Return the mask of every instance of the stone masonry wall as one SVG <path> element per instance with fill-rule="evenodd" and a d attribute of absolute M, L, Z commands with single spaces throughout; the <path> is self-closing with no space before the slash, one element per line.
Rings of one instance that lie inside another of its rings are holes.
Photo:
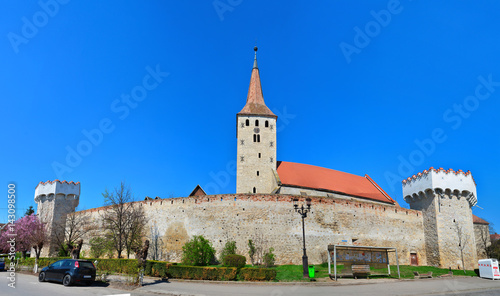
<path fill-rule="evenodd" d="M 304 196 L 254 194 L 229 194 L 199 197 L 177 198 L 136 202 L 143 207 L 149 220 L 147 228 L 156 227 L 163 236 L 163 260 L 180 261 L 182 253 L 182 247 L 193 235 L 202 235 L 211 241 L 218 254 L 228 240 L 235 240 L 239 253 L 246 256 L 249 263 L 247 246 L 249 238 L 266 249 L 273 246 L 277 264 L 301 264 L 302 250 L 302 229 L 300 215 L 293 211 L 292 198 L 297 197 L 304 203 Z M 327 245 L 332 244 L 353 244 L 357 245 L 394 247 L 398 249 L 400 264 L 409 264 L 410 252 L 417 252 L 421 266 L 427 264 L 424 242 L 422 212 L 389 205 L 382 205 L 369 202 L 330 198 L 312 197 L 312 210 L 305 220 L 307 253 L 311 264 L 317 264 L 327 260 Z M 91 215 L 97 221 L 105 208 L 98 208 L 76 213 Z M 83 251 L 88 252 L 88 240 L 99 232 L 87 234 Z"/>
<path fill-rule="evenodd" d="M 486 256 L 485 248 L 491 245 L 490 235 L 489 230 L 489 225 L 485 224 L 474 224 L 474 230 L 476 245 L 478 261 L 480 259 L 487 259 L 487 254 Z"/>

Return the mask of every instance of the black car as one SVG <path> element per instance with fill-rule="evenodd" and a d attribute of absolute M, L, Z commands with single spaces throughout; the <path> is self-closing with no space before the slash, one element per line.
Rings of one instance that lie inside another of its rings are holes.
<path fill-rule="evenodd" d="M 64 259 L 55 262 L 44 268 L 40 271 L 39 276 L 39 282 L 49 281 L 53 281 L 62 282 L 63 286 L 68 286 L 74 283 L 84 283 L 90 286 L 94 280 L 95 282 L 96 269 L 92 262 L 87 260 L 71 259 Z"/>

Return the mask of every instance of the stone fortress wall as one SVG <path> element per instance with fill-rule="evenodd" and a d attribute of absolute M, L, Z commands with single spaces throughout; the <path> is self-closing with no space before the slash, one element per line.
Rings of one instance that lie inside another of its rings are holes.
<path fill-rule="evenodd" d="M 227 241 L 234 240 L 240 253 L 248 258 L 248 239 L 252 240 L 267 249 L 273 246 L 277 264 L 301 264 L 302 250 L 302 233 L 301 218 L 293 209 L 292 198 L 298 198 L 300 203 L 305 202 L 305 196 L 260 194 L 224 194 L 182 198 L 171 198 L 136 202 L 136 206 L 142 206 L 148 219 L 147 230 L 156 227 L 162 236 L 163 246 L 162 260 L 177 262 L 181 261 L 182 247 L 193 235 L 202 235 L 212 242 L 215 249 L 220 252 Z M 418 254 L 419 265 L 427 265 L 422 212 L 414 210 L 401 208 L 393 205 L 355 199 L 344 198 L 332 197 L 312 197 L 312 208 L 305 221 L 307 253 L 311 264 L 318 264 L 327 261 L 327 245 L 335 244 L 396 247 L 398 250 L 400 264 L 410 265 L 410 252 Z M 90 214 L 96 222 L 107 208 L 103 207 L 77 212 L 80 215 Z M 83 251 L 89 252 L 89 239 L 103 231 L 97 231 L 86 236 Z M 394 255 L 390 256 L 391 264 L 395 264 Z"/>

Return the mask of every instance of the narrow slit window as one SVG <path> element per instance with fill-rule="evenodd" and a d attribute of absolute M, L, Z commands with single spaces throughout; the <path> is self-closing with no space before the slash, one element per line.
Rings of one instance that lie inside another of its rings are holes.
<path fill-rule="evenodd" d="M 253 187 L 253 193 L 256 193 L 256 187 Z"/>
<path fill-rule="evenodd" d="M 259 121 L 257 120 L 255 120 L 255 126 L 258 127 L 259 125 Z"/>
<path fill-rule="evenodd" d="M 258 153 L 258 157 L 261 158 L 261 153 Z"/>
<path fill-rule="evenodd" d="M 258 172 L 257 170 L 256 175 L 259 176 L 259 171 Z"/>
<path fill-rule="evenodd" d="M 248 126 L 250 125 L 250 123 L 249 119 L 246 119 L 245 125 Z"/>
<path fill-rule="evenodd" d="M 265 122 L 265 126 L 266 128 L 269 127 L 269 121 L 266 120 Z"/>

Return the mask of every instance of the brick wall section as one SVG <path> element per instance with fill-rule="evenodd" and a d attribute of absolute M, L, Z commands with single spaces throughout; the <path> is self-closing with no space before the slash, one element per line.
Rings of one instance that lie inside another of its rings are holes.
<path fill-rule="evenodd" d="M 248 257 L 247 239 L 252 239 L 267 248 L 274 247 L 277 264 L 301 264 L 302 250 L 302 229 L 300 215 L 293 211 L 292 198 L 297 197 L 304 203 L 304 196 L 258 194 L 227 194 L 199 197 L 177 198 L 136 202 L 137 206 L 143 206 L 148 219 L 148 230 L 154 224 L 163 236 L 164 249 L 162 258 L 172 261 L 180 261 L 184 243 L 195 235 L 202 235 L 211 241 L 218 253 L 227 241 L 235 239 L 239 253 Z M 327 244 L 341 244 L 343 240 L 357 245 L 395 247 L 398 249 L 400 264 L 409 264 L 409 252 L 417 252 L 421 266 L 427 264 L 422 213 L 418 211 L 364 201 L 329 198 L 312 197 L 312 208 L 305 221 L 306 235 L 306 247 L 310 263 L 317 264 L 326 261 Z M 106 208 L 97 208 L 77 213 L 90 213 L 96 221 Z M 86 243 L 96 233 L 89 233 L 89 237 L 85 238 Z M 88 252 L 88 244 L 82 249 Z"/>

